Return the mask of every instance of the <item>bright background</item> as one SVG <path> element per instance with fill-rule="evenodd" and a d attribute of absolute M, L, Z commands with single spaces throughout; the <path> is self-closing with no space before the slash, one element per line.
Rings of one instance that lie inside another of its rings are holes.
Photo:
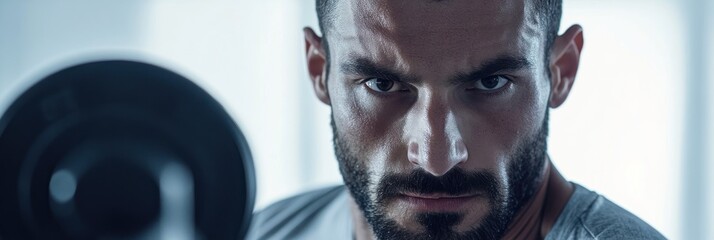
<path fill-rule="evenodd" d="M 168 67 L 188 76 L 215 96 L 234 117 L 244 132 L 251 146 L 258 177 L 257 210 L 285 197 L 307 190 L 342 183 L 333 154 L 329 121 L 329 108 L 319 103 L 310 88 L 303 58 L 304 46 L 301 30 L 303 26 L 317 27 L 313 1 L 275 0 L 252 1 L 186 0 L 70 0 L 60 1 L 22 0 L 1 0 L 0 5 L 0 112 L 15 97 L 45 74 L 66 66 L 95 59 L 126 58 L 150 61 Z M 551 113 L 550 155 L 565 177 L 598 192 L 644 219 L 671 239 L 714 239 L 714 205 L 714 187 L 712 155 L 705 150 L 713 147 L 714 128 L 707 119 L 714 119 L 714 97 L 706 96 L 714 90 L 714 18 L 714 2 L 705 0 L 676 1 L 672 0 L 565 0 L 562 30 L 575 23 L 581 24 L 585 30 L 585 45 L 578 77 L 567 103 Z"/>

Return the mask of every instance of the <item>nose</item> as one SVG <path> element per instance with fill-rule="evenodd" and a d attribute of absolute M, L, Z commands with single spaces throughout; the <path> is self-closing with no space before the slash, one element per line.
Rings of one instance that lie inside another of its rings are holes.
<path fill-rule="evenodd" d="M 435 176 L 442 176 L 450 170 L 460 163 L 465 162 L 468 158 L 468 152 L 458 127 L 454 113 L 442 104 L 439 104 L 434 101 L 426 101 L 423 107 L 419 107 L 409 115 L 406 122 L 404 131 L 408 137 L 408 158 L 411 163 L 416 165 Z"/>

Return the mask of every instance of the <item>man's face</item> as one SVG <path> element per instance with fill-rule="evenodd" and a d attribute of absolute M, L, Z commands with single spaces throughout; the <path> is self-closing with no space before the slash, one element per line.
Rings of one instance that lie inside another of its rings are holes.
<path fill-rule="evenodd" d="M 470 236 L 475 237 L 494 237 L 499 235 L 522 202 L 531 196 L 543 171 L 547 130 L 547 106 L 550 89 L 544 62 L 544 30 L 529 1 L 475 1 L 469 0 L 431 1 L 339 1 L 333 13 L 333 27 L 327 30 L 330 55 L 327 88 L 332 109 L 336 151 L 344 179 L 357 203 L 378 237 L 390 238 L 427 236 L 436 237 Z"/>

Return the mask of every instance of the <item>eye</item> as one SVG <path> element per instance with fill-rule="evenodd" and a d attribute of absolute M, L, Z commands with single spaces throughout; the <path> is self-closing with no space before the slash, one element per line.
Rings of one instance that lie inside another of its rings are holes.
<path fill-rule="evenodd" d="M 509 81 L 506 77 L 499 75 L 495 75 L 497 76 L 491 76 L 484 78 L 480 79 L 475 82 L 473 87 L 468 89 L 468 90 L 472 90 L 476 89 L 486 91 L 496 90 L 501 88 L 505 86 L 508 82 Z"/>
<path fill-rule="evenodd" d="M 395 81 L 386 79 L 378 78 L 370 78 L 365 81 L 365 84 L 371 89 L 378 92 L 384 92 L 382 93 L 390 92 L 394 92 L 401 91 L 405 90 L 405 89 L 400 82 Z"/>

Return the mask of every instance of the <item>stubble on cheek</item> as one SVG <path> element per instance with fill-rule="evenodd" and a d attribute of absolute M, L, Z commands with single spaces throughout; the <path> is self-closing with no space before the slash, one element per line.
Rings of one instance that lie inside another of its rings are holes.
<path fill-rule="evenodd" d="M 350 155 L 354 157 L 352 167 L 360 168 L 362 173 L 367 175 L 366 189 L 368 194 L 369 200 L 377 210 L 402 227 L 414 232 L 420 232 L 424 230 L 417 220 L 417 215 L 409 211 L 407 207 L 392 198 L 380 201 L 378 194 L 379 183 L 388 174 L 409 172 L 408 166 L 411 166 L 406 156 L 407 151 L 405 147 L 400 147 L 399 137 L 374 127 L 378 122 L 377 117 L 374 112 L 365 112 L 358 106 L 346 106 L 341 110 L 346 110 L 339 115 L 335 113 L 336 130 L 346 145 Z"/>
<path fill-rule="evenodd" d="M 349 145 L 352 154 L 360 159 L 365 159 L 365 154 L 370 153 L 369 149 L 373 149 L 379 145 L 378 136 L 374 134 L 378 129 L 378 122 L 379 117 L 378 112 L 371 109 L 363 103 L 365 101 L 360 99 L 360 94 L 356 93 L 357 89 L 347 89 L 339 88 L 337 98 L 333 100 L 332 111 L 332 115 L 336 130 L 348 146 Z M 359 88 L 358 86 L 345 86 L 344 88 L 354 87 Z M 366 162 L 361 166 L 366 166 Z"/>
<path fill-rule="evenodd" d="M 340 104 L 333 105 L 333 118 L 337 132 L 349 147 L 350 153 L 358 161 L 357 166 L 361 167 L 368 172 L 371 185 L 370 190 L 375 192 L 377 182 L 385 173 L 394 172 L 406 172 L 410 170 L 411 165 L 408 160 L 406 146 L 403 142 L 399 119 L 392 106 L 381 106 L 373 96 L 369 96 L 361 86 L 357 86 L 351 89 L 346 88 L 340 90 L 341 96 L 339 100 Z"/>

